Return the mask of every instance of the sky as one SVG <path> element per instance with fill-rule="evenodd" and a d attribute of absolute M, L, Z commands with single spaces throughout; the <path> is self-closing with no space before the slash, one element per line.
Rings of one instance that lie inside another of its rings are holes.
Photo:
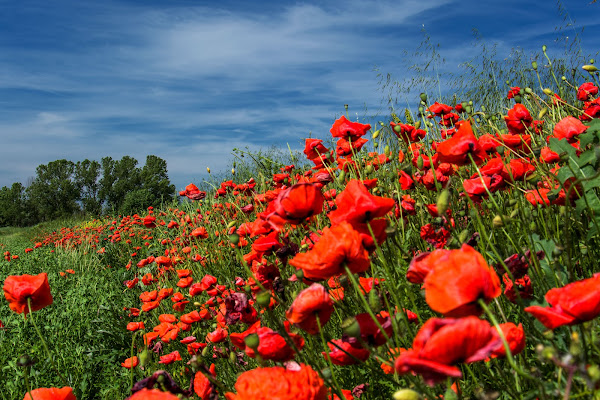
<path fill-rule="evenodd" d="M 231 169 L 232 148 L 265 149 L 273 145 L 301 150 L 306 136 L 328 139 L 332 122 L 345 112 L 343 104 L 348 104 L 350 119 L 364 121 L 375 118 L 387 122 L 389 113 L 378 73 L 396 80 L 410 79 L 412 71 L 407 68 L 426 34 L 445 61 L 439 68 L 450 73 L 475 54 L 473 28 L 486 43 L 494 44 L 498 58 L 509 57 L 513 48 L 536 52 L 544 44 L 560 50 L 583 28 L 580 49 L 587 54 L 597 53 L 600 30 L 600 3 L 591 4 L 591 0 L 547 1 L 401 0 L 287 1 L 113 0 L 91 1 L 69 0 L 0 0 L 0 186 L 9 186 L 14 182 L 27 183 L 35 174 L 35 167 L 62 158 L 74 161 L 131 155 L 143 165 L 147 154 L 153 154 L 166 160 L 171 181 L 180 191 L 190 182 L 198 184 L 208 178 L 206 166 L 217 172 Z M 418 94 L 414 94 L 410 106 L 418 106 Z"/>

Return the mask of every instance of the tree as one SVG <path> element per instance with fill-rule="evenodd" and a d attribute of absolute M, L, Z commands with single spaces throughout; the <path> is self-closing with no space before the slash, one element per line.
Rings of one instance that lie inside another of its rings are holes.
<path fill-rule="evenodd" d="M 26 190 L 28 198 L 42 221 L 55 219 L 72 215 L 80 210 L 77 200 L 79 199 L 79 192 L 76 184 L 74 180 L 75 164 L 71 161 L 62 159 L 50 162 L 46 165 L 39 165 L 36 170 L 36 176 L 31 184 Z"/>
<path fill-rule="evenodd" d="M 78 188 L 80 194 L 79 199 L 82 205 L 83 211 L 90 214 L 97 215 L 101 213 L 102 206 L 102 202 L 99 196 L 99 191 L 100 185 L 99 180 L 101 168 L 101 164 L 94 160 L 91 161 L 87 159 L 78 163 L 75 166 L 75 182 Z"/>
<path fill-rule="evenodd" d="M 147 155 L 146 162 L 140 173 L 142 188 L 148 191 L 151 196 L 151 203 L 145 206 L 158 206 L 163 202 L 171 202 L 175 194 L 175 186 L 170 183 L 167 170 L 167 164 L 165 160 L 155 155 Z"/>
<path fill-rule="evenodd" d="M 23 226 L 27 224 L 28 218 L 26 204 L 25 188 L 22 184 L 17 182 L 12 184 L 11 188 L 5 186 L 0 189 L 0 226 Z"/>
<path fill-rule="evenodd" d="M 103 176 L 100 182 L 99 198 L 106 202 L 106 207 L 114 212 L 119 212 L 127 194 L 131 191 L 138 189 L 140 185 L 140 169 L 136 167 L 138 162 L 135 158 L 128 156 L 124 156 L 121 160 L 116 161 L 109 157 L 102 158 L 102 170 Z"/>

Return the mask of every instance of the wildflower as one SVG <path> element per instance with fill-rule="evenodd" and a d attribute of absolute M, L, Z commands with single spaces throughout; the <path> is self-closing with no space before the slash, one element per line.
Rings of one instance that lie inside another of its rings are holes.
<path fill-rule="evenodd" d="M 278 367 L 257 368 L 243 373 L 238 377 L 235 387 L 237 394 L 231 393 L 226 394 L 226 400 L 244 400 L 248 399 L 259 400 L 284 399 L 305 400 L 325 400 L 327 397 L 327 388 L 322 380 L 319 376 L 310 366 L 302 364 L 292 364 L 288 368 Z"/>
<path fill-rule="evenodd" d="M 412 372 L 422 375 L 426 382 L 431 385 L 450 377 L 460 378 L 462 374 L 455 364 L 462 363 L 470 363 L 486 359 L 501 342 L 498 332 L 487 321 L 481 320 L 476 317 L 472 316 L 458 319 L 447 318 L 443 319 L 433 318 L 427 321 L 418 332 L 413 342 L 413 348 L 401 353 L 395 362 L 395 369 L 400 375 Z"/>
<path fill-rule="evenodd" d="M 590 278 L 570 283 L 563 287 L 550 289 L 545 296 L 546 301 L 550 304 L 550 307 L 532 306 L 525 308 L 525 311 L 531 314 L 549 329 L 554 329 L 561 326 L 579 324 L 593 319 L 600 314 L 600 273 Z"/>
<path fill-rule="evenodd" d="M 25 274 L 18 276 L 12 275 L 7 277 L 4 283 L 3 289 L 5 297 L 9 303 L 10 309 L 19 314 L 24 313 L 25 315 L 29 313 L 28 299 L 30 300 L 31 306 L 31 311 L 36 311 L 52 304 L 53 300 L 50 290 L 47 273 L 41 273 L 35 276 Z"/>
<path fill-rule="evenodd" d="M 477 300 L 484 299 L 487 303 L 501 294 L 500 280 L 494 269 L 489 266 L 481 254 L 468 245 L 464 244 L 461 248 L 456 250 L 436 250 L 426 260 L 434 265 L 430 273 L 424 278 L 425 297 L 428 304 L 433 310 L 442 314 L 447 317 L 459 317 L 471 315 L 478 315 L 482 312 Z M 444 251 L 439 255 L 435 255 L 439 251 Z"/>
<path fill-rule="evenodd" d="M 322 328 L 328 322 L 333 311 L 333 303 L 326 289 L 318 283 L 314 283 L 308 288 L 300 292 L 286 313 L 286 317 L 288 321 L 298 326 L 307 332 L 313 335 L 319 333 L 317 321 L 317 317 Z"/>
<path fill-rule="evenodd" d="M 26 393 L 23 400 L 77 400 L 74 394 L 71 387 L 64 387 L 62 388 L 39 388 Z"/>

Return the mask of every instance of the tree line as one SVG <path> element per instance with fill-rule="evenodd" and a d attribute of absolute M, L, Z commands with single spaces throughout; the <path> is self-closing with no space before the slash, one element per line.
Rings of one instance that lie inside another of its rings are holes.
<path fill-rule="evenodd" d="M 133 157 L 125 156 L 118 160 L 107 157 L 102 158 L 100 162 L 92 160 L 74 162 L 64 159 L 56 160 L 36 168 L 36 174 L 26 186 L 18 182 L 9 187 L 5 186 L 0 189 L 0 226 L 29 226 L 40 222 L 82 214 L 99 215 L 104 213 L 129 214 L 173 200 L 176 192 L 168 177 L 166 161 L 154 155 L 147 155 L 145 165 L 138 167 L 138 161 Z"/>

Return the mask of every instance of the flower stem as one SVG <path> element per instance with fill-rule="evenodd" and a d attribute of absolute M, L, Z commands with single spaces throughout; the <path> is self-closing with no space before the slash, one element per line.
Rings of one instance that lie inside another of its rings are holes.
<path fill-rule="evenodd" d="M 33 326 L 37 333 L 48 356 L 49 357 L 53 367 L 57 373 L 64 386 L 68 386 L 66 379 L 63 376 L 58 369 L 53 357 L 49 350 L 47 344 L 36 323 L 32 313 L 31 304 L 31 298 L 29 297 L 27 301 L 29 312 Z"/>

